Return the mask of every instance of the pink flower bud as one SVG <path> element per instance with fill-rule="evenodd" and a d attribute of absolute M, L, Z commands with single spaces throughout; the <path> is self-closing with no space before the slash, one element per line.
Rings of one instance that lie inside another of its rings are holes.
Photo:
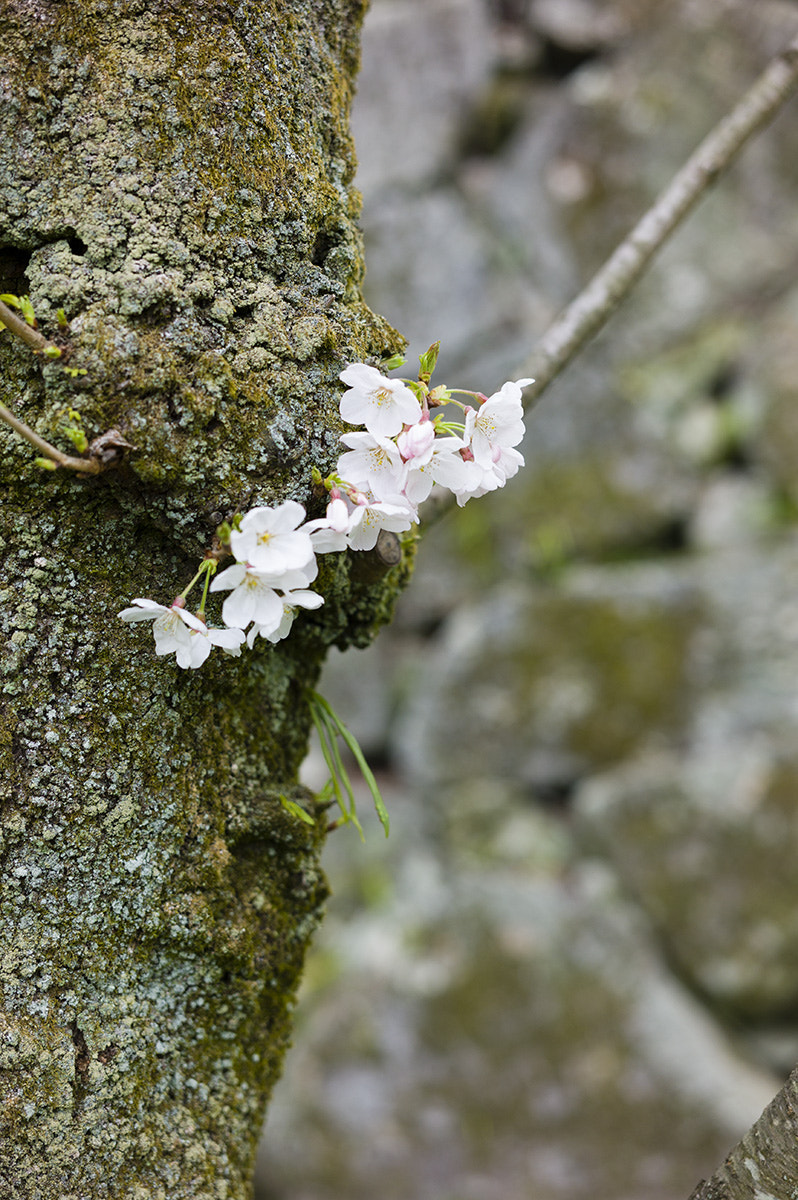
<path fill-rule="evenodd" d="M 397 439 L 397 445 L 403 460 L 407 461 L 424 455 L 432 445 L 435 439 L 435 428 L 426 413 L 417 424 L 407 427 Z"/>
<path fill-rule="evenodd" d="M 327 507 L 326 514 L 329 527 L 335 532 L 343 533 L 347 531 L 349 526 L 349 511 L 345 502 L 338 493 L 330 502 Z"/>

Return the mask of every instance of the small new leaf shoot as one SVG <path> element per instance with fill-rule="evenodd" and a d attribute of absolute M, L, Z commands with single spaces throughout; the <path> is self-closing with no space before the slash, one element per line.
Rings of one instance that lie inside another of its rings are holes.
<path fill-rule="evenodd" d="M 33 307 L 28 296 L 20 297 L 19 307 L 22 315 L 27 324 L 36 329 L 37 323 Z"/>
<path fill-rule="evenodd" d="M 436 341 L 426 352 L 419 357 L 420 369 L 419 380 L 425 383 L 428 383 L 435 368 L 440 349 L 440 341 Z"/>
<path fill-rule="evenodd" d="M 382 371 L 393 370 L 398 368 L 405 364 L 406 359 L 403 354 L 398 353 L 380 363 L 380 367 Z"/>
<path fill-rule="evenodd" d="M 282 807 L 291 815 L 299 819 L 306 824 L 313 826 L 316 821 L 297 803 L 280 794 L 279 799 Z"/>
<path fill-rule="evenodd" d="M 84 453 L 88 448 L 89 442 L 82 425 L 81 413 L 69 407 L 66 414 L 69 424 L 65 425 L 64 432 L 66 436 L 80 453 Z"/>

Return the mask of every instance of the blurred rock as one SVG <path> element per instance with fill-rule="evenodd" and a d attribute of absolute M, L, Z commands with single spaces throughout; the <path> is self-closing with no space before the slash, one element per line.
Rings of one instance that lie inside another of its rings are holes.
<path fill-rule="evenodd" d="M 798 790 L 798 756 L 775 754 L 763 739 L 738 748 L 724 747 L 691 755 L 647 757 L 612 774 L 593 779 L 580 790 L 577 810 L 590 832 L 590 841 L 610 859 L 632 895 L 649 916 L 673 969 L 727 1018 L 760 1022 L 777 1020 L 798 1006 L 798 875 L 794 868 L 798 845 L 794 806 Z"/>
<path fill-rule="evenodd" d="M 464 108 L 488 81 L 496 56 L 493 31 L 483 0 L 384 0 L 373 5 L 363 29 L 362 62 L 352 124 L 360 164 L 356 182 L 371 202 L 397 188 L 412 189 L 440 178 L 455 157 Z"/>
<path fill-rule="evenodd" d="M 691 711 L 684 701 L 689 684 L 691 642 L 700 626 L 701 611 L 697 588 L 659 568 L 602 574 L 570 571 L 558 582 L 535 588 L 514 583 L 494 588 L 482 604 L 462 607 L 452 618 L 436 650 L 420 665 L 415 701 L 397 724 L 394 743 L 397 762 L 415 786 L 475 778 L 518 781 L 541 799 L 569 789 L 588 773 L 633 754 L 646 745 L 673 742 L 686 736 Z"/>
<path fill-rule="evenodd" d="M 321 1200 L 346 1199 L 433 1200 L 449 1194 L 477 1199 L 533 1194 L 537 1200 L 615 1200 L 623 1194 L 662 1200 L 685 1194 L 759 1112 L 777 1086 L 774 1077 L 746 1065 L 688 992 L 666 976 L 648 947 L 647 932 L 604 868 L 586 862 L 563 877 L 531 875 L 524 870 L 461 872 L 456 882 L 439 875 L 431 888 L 404 857 L 397 865 L 390 897 L 327 926 L 327 967 L 323 1003 L 310 980 L 297 1046 L 272 1104 L 268 1141 L 258 1165 L 262 1196 Z"/>

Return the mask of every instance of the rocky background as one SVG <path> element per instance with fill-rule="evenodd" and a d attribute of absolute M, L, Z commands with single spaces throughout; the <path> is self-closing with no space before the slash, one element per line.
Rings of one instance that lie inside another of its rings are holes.
<path fill-rule="evenodd" d="M 395 827 L 387 844 L 371 819 L 365 849 L 349 829 L 334 834 L 325 853 L 335 896 L 308 970 L 294 1048 L 272 1108 L 261 1159 L 258 1200 L 684 1200 L 768 1102 L 798 1055 L 798 279 L 798 110 L 795 101 L 708 198 L 592 347 L 569 369 L 527 422 L 527 467 L 503 492 L 471 503 L 428 532 L 395 625 L 370 649 L 333 660 L 322 687 L 377 764 Z M 771 0 L 375 0 L 367 20 L 356 124 L 370 303 L 409 336 L 414 357 L 437 337 L 444 341 L 437 381 L 488 391 L 518 374 L 537 337 L 779 47 L 798 31 L 798 4 Z"/>

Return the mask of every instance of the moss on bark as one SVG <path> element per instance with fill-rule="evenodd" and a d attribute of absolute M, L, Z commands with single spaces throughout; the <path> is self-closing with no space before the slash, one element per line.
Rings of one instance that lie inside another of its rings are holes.
<path fill-rule="evenodd" d="M 0 334 L 0 397 L 43 435 L 57 441 L 67 406 L 79 411 L 90 437 L 114 425 L 137 447 L 124 468 L 90 480 L 38 474 L 24 443 L 0 428 L 0 865 L 0 1188 L 19 1198 L 244 1198 L 267 1096 L 279 1072 L 304 953 L 325 896 L 319 856 L 324 818 L 308 828 L 281 808 L 280 794 L 313 805 L 296 781 L 310 726 L 303 692 L 314 683 L 328 645 L 364 644 L 385 620 L 410 568 L 407 560 L 369 587 L 350 579 L 351 560 L 331 555 L 319 579 L 326 606 L 300 617 L 290 640 L 232 661 L 221 655 L 194 673 L 155 658 L 148 633 L 122 626 L 114 616 L 136 594 L 169 601 L 191 576 L 217 522 L 239 509 L 293 497 L 314 508 L 309 469 L 328 469 L 338 454 L 337 375 L 343 362 L 396 348 L 399 336 L 360 299 L 361 258 L 348 117 L 362 0 L 140 3 L 136 0 L 10 0 L 0 35 L 0 290 L 25 280 L 46 334 L 59 338 L 56 309 L 67 312 L 69 365 L 87 371 L 76 378 Z"/>

